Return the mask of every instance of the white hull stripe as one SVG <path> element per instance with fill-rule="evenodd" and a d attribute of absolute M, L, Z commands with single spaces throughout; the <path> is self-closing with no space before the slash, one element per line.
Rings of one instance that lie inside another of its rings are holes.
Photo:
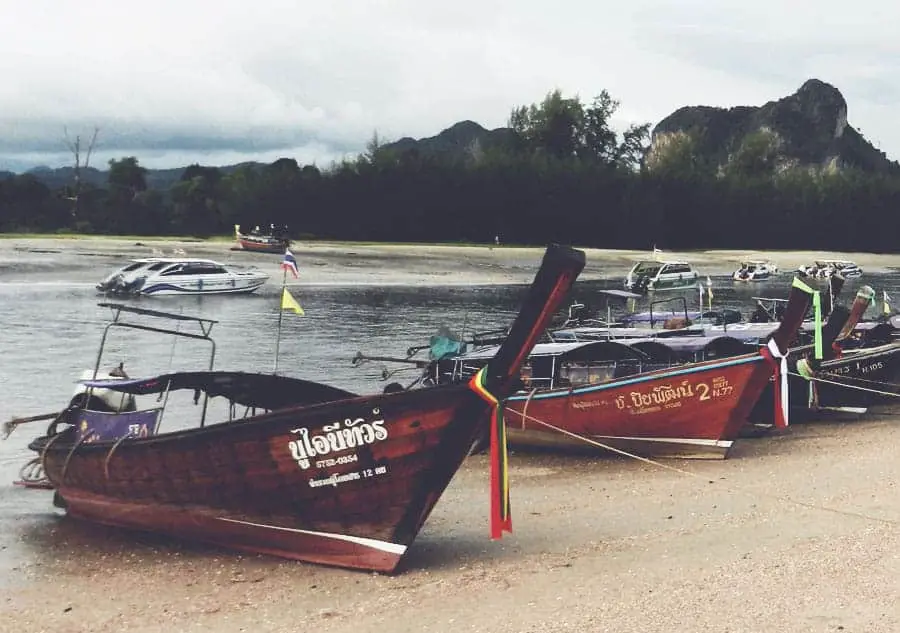
<path fill-rule="evenodd" d="M 402 555 L 406 552 L 407 546 L 378 540 L 341 534 L 313 531 L 258 523 L 239 520 L 223 517 L 216 517 L 219 520 L 244 525 L 315 536 L 334 539 L 349 542 L 393 554 Z"/>
<path fill-rule="evenodd" d="M 722 440 L 695 438 L 679 438 L 675 437 L 669 438 L 643 437 L 607 436 L 589 435 L 590 439 L 605 440 L 613 440 L 643 442 L 650 442 L 674 444 L 721 447 L 727 448 L 732 446 L 733 441 L 729 440 Z"/>

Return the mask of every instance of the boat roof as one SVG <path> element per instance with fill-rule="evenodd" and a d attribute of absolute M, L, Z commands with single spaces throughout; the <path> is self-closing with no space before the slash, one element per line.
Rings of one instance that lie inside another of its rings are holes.
<path fill-rule="evenodd" d="M 556 357 L 570 354 L 574 351 L 596 353 L 598 358 L 620 357 L 624 356 L 633 357 L 639 356 L 635 351 L 618 341 L 605 341 L 591 340 L 587 341 L 579 341 L 552 343 L 540 343 L 535 345 L 529 357 L 541 356 Z M 490 346 L 477 349 L 473 351 L 456 357 L 457 359 L 474 360 L 482 359 L 486 360 L 494 357 L 499 349 L 499 346 Z"/>
<path fill-rule="evenodd" d="M 690 266 L 691 264 L 684 260 L 670 260 L 640 260 L 634 263 L 639 264 L 656 264 L 660 265 L 673 264 L 686 265 Z"/>
<path fill-rule="evenodd" d="M 642 295 L 624 290 L 610 289 L 597 290 L 598 294 L 628 299 L 633 298 L 637 299 L 642 297 Z"/>
<path fill-rule="evenodd" d="M 90 380 L 81 382 L 87 387 L 102 388 L 137 395 L 144 395 L 184 389 L 200 390 L 212 397 L 221 396 L 240 405 L 274 410 L 294 406 L 307 405 L 356 397 L 356 394 L 323 384 L 280 375 L 222 371 L 198 371 L 173 373 L 144 379 Z"/>
<path fill-rule="evenodd" d="M 221 263 L 213 260 L 202 258 L 179 258 L 157 257 L 151 257 L 147 258 L 138 258 L 129 260 L 133 263 L 205 263 L 218 265 L 222 265 Z"/>

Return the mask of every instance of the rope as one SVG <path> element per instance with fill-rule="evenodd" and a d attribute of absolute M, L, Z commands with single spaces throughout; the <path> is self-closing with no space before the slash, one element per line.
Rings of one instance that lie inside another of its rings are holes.
<path fill-rule="evenodd" d="M 830 380 L 825 378 L 814 376 L 805 376 L 799 373 L 793 372 L 789 372 L 791 375 L 803 378 L 808 381 L 835 385 L 849 389 L 854 389 L 865 392 L 880 395 L 896 397 L 900 397 L 900 393 L 884 391 L 838 381 Z M 865 380 L 867 379 L 853 377 L 854 380 L 869 382 L 875 384 L 880 384 L 891 385 L 892 383 Z"/>
<path fill-rule="evenodd" d="M 622 450 L 573 432 L 561 428 L 550 423 L 525 414 L 509 407 L 505 407 L 509 412 L 527 419 L 555 431 L 586 443 L 653 466 L 662 469 L 671 471 L 713 484 L 715 481 L 693 472 L 669 465 Z M 824 512 L 848 516 L 894 526 L 900 526 L 900 521 L 896 520 L 873 516 L 863 513 L 850 510 L 845 510 L 807 502 L 799 501 L 785 496 L 769 493 L 754 491 L 732 483 L 722 486 L 726 489 L 752 496 L 764 496 L 782 502 Z"/>

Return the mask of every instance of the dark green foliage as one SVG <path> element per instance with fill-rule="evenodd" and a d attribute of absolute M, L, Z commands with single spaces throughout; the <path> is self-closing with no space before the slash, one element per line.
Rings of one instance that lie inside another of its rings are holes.
<path fill-rule="evenodd" d="M 770 122 L 815 130 L 801 112 L 812 106 L 832 116 L 842 101 L 819 98 L 813 106 L 801 100 L 727 111 L 694 107 L 676 112 L 655 129 L 670 134 L 664 146 L 647 155 L 649 125 L 635 126 L 618 135 L 608 124 L 619 104 L 604 91 L 588 105 L 554 90 L 540 103 L 512 110 L 509 127 L 489 131 L 467 120 L 432 138 L 386 143 L 375 134 L 363 155 L 323 170 L 285 158 L 268 165 L 253 163 L 220 168 L 192 165 L 180 170 L 146 171 L 133 156 L 111 161 L 109 173 L 91 171 L 83 186 L 76 219 L 64 190 L 72 181 L 46 183 L 41 172 L 15 176 L 0 175 L 0 231 L 54 231 L 62 229 L 101 233 L 210 236 L 231 234 L 233 225 L 288 225 L 293 237 L 352 240 L 492 243 L 497 234 L 504 243 L 539 244 L 555 241 L 595 247 L 648 249 L 654 244 L 666 248 L 816 249 L 894 251 L 900 222 L 900 179 L 895 170 L 874 165 L 871 145 L 848 125 L 840 141 L 841 159 L 852 168 L 832 172 L 783 167 L 785 149 L 821 162 L 820 150 L 830 156 L 835 147 L 816 148 L 817 140 L 786 134 L 775 124 L 762 127 L 749 120 L 764 109 Z"/>

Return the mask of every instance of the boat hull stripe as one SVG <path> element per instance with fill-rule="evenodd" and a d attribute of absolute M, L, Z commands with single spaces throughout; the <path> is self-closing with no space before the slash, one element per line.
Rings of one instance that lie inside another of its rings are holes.
<path fill-rule="evenodd" d="M 322 532 L 284 527 L 240 520 L 223 517 L 217 517 L 218 520 L 254 527 L 266 528 L 281 531 L 310 535 L 344 541 L 371 548 L 397 555 L 403 555 L 407 549 L 407 546 L 368 538 L 351 536 L 342 534 Z"/>

